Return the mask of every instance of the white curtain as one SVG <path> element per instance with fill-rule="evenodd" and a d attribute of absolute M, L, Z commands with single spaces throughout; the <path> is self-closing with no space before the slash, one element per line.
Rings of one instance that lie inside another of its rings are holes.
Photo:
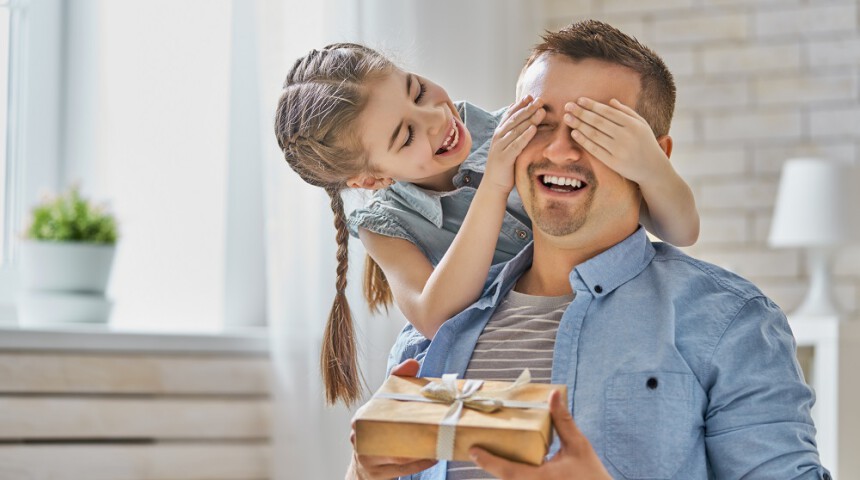
<path fill-rule="evenodd" d="M 530 46 L 537 41 L 542 13 L 527 0 L 436 1 L 402 0 L 323 0 L 312 2 L 294 0 L 256 0 L 261 88 L 261 139 L 264 154 L 266 245 L 269 320 L 275 376 L 274 478 L 278 480 L 342 478 L 350 458 L 349 421 L 353 412 L 343 407 L 325 407 L 318 365 L 320 341 L 335 288 L 335 241 L 329 200 L 322 190 L 305 185 L 285 163 L 275 141 L 272 128 L 275 106 L 284 76 L 296 58 L 310 50 L 334 41 L 355 41 L 389 52 L 402 66 L 417 71 L 447 87 L 453 99 L 466 99 L 492 110 L 513 101 L 515 78 Z M 358 327 L 363 369 L 372 392 L 382 383 L 388 350 L 405 319 L 396 311 L 389 316 L 369 316 L 360 294 L 364 251 L 359 242 L 352 239 L 348 295 Z M 347 204 L 355 206 L 363 199 L 351 195 Z"/>

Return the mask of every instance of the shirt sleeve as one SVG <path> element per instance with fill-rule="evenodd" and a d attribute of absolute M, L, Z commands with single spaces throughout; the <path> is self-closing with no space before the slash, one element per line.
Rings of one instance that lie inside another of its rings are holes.
<path fill-rule="evenodd" d="M 815 395 L 804 381 L 795 353 L 796 345 L 785 315 L 772 301 L 762 296 L 749 300 L 730 323 L 715 348 L 708 377 L 709 401 L 705 419 L 705 443 L 710 462 L 718 479 L 830 479 L 830 473 L 820 465 L 815 439 L 815 430 L 810 414 Z"/>
<path fill-rule="evenodd" d="M 393 368 L 407 359 L 415 359 L 422 363 L 430 344 L 430 340 L 427 339 L 416 330 L 411 324 L 407 323 L 398 336 L 389 354 L 387 366 L 387 374 L 389 375 Z"/>
<path fill-rule="evenodd" d="M 384 209 L 377 204 L 372 204 L 371 206 L 355 209 L 349 216 L 347 220 L 347 226 L 351 236 L 358 238 L 358 229 L 363 228 L 373 232 L 386 236 L 400 238 L 404 239 L 414 244 L 418 244 L 417 240 L 394 216 L 387 213 Z"/>

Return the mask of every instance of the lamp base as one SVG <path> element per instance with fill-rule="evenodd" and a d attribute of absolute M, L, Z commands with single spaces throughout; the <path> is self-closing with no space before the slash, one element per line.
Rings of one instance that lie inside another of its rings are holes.
<path fill-rule="evenodd" d="M 833 300 L 832 295 L 833 291 L 830 270 L 830 262 L 831 250 L 827 248 L 812 248 L 807 250 L 806 254 L 808 271 L 810 275 L 810 286 L 807 294 L 801 305 L 793 312 L 793 316 L 825 316 L 838 315 L 839 310 Z"/>

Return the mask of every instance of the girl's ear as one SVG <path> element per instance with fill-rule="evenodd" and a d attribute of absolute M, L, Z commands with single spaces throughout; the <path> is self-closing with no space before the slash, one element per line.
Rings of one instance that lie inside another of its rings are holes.
<path fill-rule="evenodd" d="M 346 182 L 349 188 L 361 188 L 371 190 L 378 190 L 386 187 L 395 182 L 389 178 L 380 178 L 364 173 L 348 178 Z"/>

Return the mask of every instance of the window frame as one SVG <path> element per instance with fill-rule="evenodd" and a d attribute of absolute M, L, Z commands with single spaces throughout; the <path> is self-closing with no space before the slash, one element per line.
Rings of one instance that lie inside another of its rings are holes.
<path fill-rule="evenodd" d="M 77 175 L 88 175 L 93 166 L 68 153 L 74 119 L 69 117 L 69 101 L 75 98 L 74 85 L 70 85 L 70 62 L 79 62 L 75 48 L 89 40 L 81 37 L 82 28 L 98 11 L 98 6 L 89 2 L 71 4 L 66 0 L 0 0 L 0 8 L 10 8 L 10 25 L 15 21 L 15 27 L 10 29 L 10 73 L 9 104 L 8 139 L 9 152 L 6 182 L 2 193 L 5 197 L 3 216 L 5 220 L 0 231 L 4 241 L 0 253 L 0 325 L 17 323 L 16 302 L 19 290 L 18 273 L 18 249 L 29 208 L 40 200 L 46 190 L 56 192 Z M 223 329 L 265 325 L 267 308 L 263 235 L 262 172 L 252 171 L 232 180 L 227 199 L 228 228 L 239 228 L 244 234 L 229 236 L 229 251 L 223 260 L 226 267 L 241 275 L 226 275 Z M 242 145 L 244 149 L 231 148 L 229 159 L 231 169 L 260 153 L 247 147 L 258 149 L 257 132 L 242 127 L 250 118 L 256 120 L 257 112 L 246 110 L 229 116 L 231 144 Z M 246 52 L 254 47 L 243 39 L 253 36 L 255 25 L 253 15 L 234 18 L 231 52 L 231 77 L 241 76 L 253 85 L 257 78 L 248 78 L 243 68 L 256 72 L 255 60 L 237 58 L 237 51 Z M 258 100 L 258 91 L 233 90 L 231 102 L 242 105 Z M 252 280 L 239 283 L 229 281 L 235 276 Z M 248 219 L 248 211 L 256 212 Z"/>
<path fill-rule="evenodd" d="M 4 0 L 10 11 L 9 89 L 7 94 L 9 103 L 6 176 L 3 194 L 6 196 L 3 214 L 6 220 L 0 233 L 5 238 L 0 266 L 0 324 L 17 323 L 16 303 L 19 287 L 17 268 L 18 264 L 18 249 L 28 209 L 38 201 L 47 189 L 57 191 L 64 168 L 61 159 L 64 123 L 63 116 L 65 101 L 64 81 L 65 59 L 64 43 L 68 25 L 66 0 Z"/>
<path fill-rule="evenodd" d="M 6 139 L 5 144 L 3 204 L 2 242 L 0 253 L 0 322 L 15 321 L 15 298 L 17 287 L 17 254 L 18 244 L 17 233 L 22 227 L 23 209 L 21 205 L 24 168 L 23 151 L 26 120 L 26 97 L 27 93 L 29 9 L 28 2 L 21 0 L 0 1 L 0 8 L 8 9 L 9 17 L 6 90 Z"/>

